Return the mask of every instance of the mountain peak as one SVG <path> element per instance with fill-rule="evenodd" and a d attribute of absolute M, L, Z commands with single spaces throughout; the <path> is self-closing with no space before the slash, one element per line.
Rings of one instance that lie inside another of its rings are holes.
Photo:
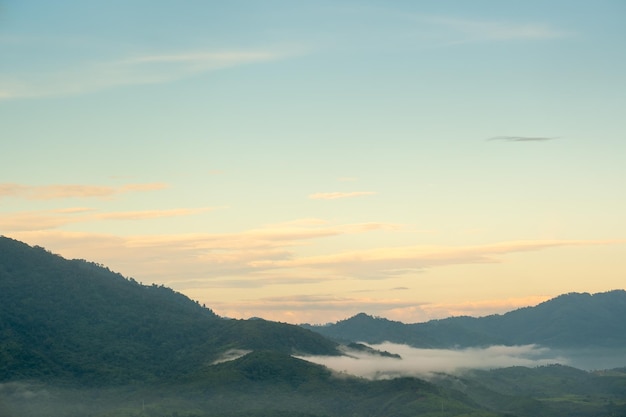
<path fill-rule="evenodd" d="M 72 378 L 79 377 L 85 382 L 111 381 L 119 377 L 149 379 L 159 375 L 190 372 L 202 364 L 218 358 L 225 351 L 231 349 L 267 349 L 286 353 L 337 354 L 336 344 L 318 334 L 296 326 L 258 320 L 226 320 L 182 294 L 160 285 L 142 285 L 103 266 L 83 260 L 67 260 L 40 247 L 34 247 L 3 236 L 0 240 L 0 380 L 21 377 L 28 378 L 49 375 Z"/>

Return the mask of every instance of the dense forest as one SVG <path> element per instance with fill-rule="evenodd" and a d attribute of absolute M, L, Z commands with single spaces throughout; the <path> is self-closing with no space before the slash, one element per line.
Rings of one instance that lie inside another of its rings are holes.
<path fill-rule="evenodd" d="M 301 327 L 260 320 L 252 321 L 223 319 L 183 295 L 163 286 L 140 284 L 106 268 L 83 260 L 66 260 L 41 248 L 31 248 L 22 243 L 5 238 L 0 239 L 0 379 L 60 377 L 77 378 L 84 383 L 121 382 L 156 379 L 195 371 L 199 366 L 217 359 L 226 351 L 233 349 L 251 350 L 266 349 L 287 353 L 338 354 L 336 343 Z"/>
<path fill-rule="evenodd" d="M 233 320 L 217 316 L 212 310 L 166 287 L 142 284 L 86 260 L 67 260 L 40 247 L 34 247 L 0 236 L 0 416 L 5 417 L 128 417 L 149 416 L 160 417 L 257 416 L 261 417 L 408 416 L 626 416 L 626 368 L 591 372 L 560 365 L 529 368 L 517 367 L 432 375 L 427 379 L 403 377 L 374 380 L 357 377 L 300 359 L 308 355 L 338 356 L 352 350 L 400 361 L 404 360 L 392 352 L 376 352 L 367 346 L 330 339 L 308 328 L 261 320 Z M 369 325 L 381 324 L 369 316 L 357 316 Z M 553 323 L 557 333 L 566 321 Z M 605 303 L 607 321 L 613 307 Z M 542 306 L 531 314 L 547 314 Z M 435 333 L 432 340 L 441 340 L 441 333 Z M 485 333 L 474 328 L 463 332 Z"/>

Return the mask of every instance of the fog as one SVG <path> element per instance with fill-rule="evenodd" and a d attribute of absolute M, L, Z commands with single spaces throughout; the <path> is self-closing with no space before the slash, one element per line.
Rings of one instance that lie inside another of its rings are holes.
<path fill-rule="evenodd" d="M 232 349 L 227 351 L 223 354 L 217 359 L 212 362 L 212 366 L 213 365 L 234 360 L 235 360 L 242 357 L 251 352 L 250 350 L 234 349 Z"/>
<path fill-rule="evenodd" d="M 300 358 L 315 363 L 323 365 L 337 372 L 354 375 L 371 379 L 384 379 L 405 376 L 414 376 L 422 378 L 427 378 L 438 373 L 457 374 L 469 369 L 490 369 L 514 366 L 534 367 L 551 364 L 569 364 L 569 360 L 548 349 L 534 345 L 512 346 L 492 346 L 484 348 L 449 349 L 419 349 L 404 345 L 385 342 L 384 344 L 367 345 L 374 349 L 401 355 L 401 359 L 391 358 L 355 350 L 346 350 L 346 356 L 337 357 L 319 356 L 305 356 Z"/>

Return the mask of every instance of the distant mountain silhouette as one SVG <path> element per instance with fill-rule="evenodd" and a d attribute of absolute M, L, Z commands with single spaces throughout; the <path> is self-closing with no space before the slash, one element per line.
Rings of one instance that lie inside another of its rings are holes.
<path fill-rule="evenodd" d="M 615 290 L 609 292 L 593 294 L 583 293 L 573 293 L 562 295 L 533 307 L 523 308 L 500 315 L 493 315 L 477 318 L 463 316 L 431 321 L 423 323 L 409 324 L 373 317 L 363 313 L 334 324 L 319 326 L 304 325 L 304 327 L 336 340 L 372 343 L 380 343 L 386 341 L 407 344 L 415 347 L 436 348 L 483 346 L 498 344 L 512 345 L 529 344 L 537 344 L 548 347 L 569 348 L 600 347 L 626 347 L 626 290 Z"/>
<path fill-rule="evenodd" d="M 33 247 L 5 237 L 0 237 L 0 380 L 37 377 L 56 377 L 63 376 L 91 381 L 148 379 L 194 371 L 199 366 L 218 358 L 226 351 L 232 349 L 256 350 L 263 349 L 286 353 L 337 354 L 336 344 L 318 334 L 296 326 L 261 320 L 234 320 L 222 318 L 183 295 L 163 286 L 140 284 L 102 266 L 82 260 L 67 260 L 40 247 Z"/>

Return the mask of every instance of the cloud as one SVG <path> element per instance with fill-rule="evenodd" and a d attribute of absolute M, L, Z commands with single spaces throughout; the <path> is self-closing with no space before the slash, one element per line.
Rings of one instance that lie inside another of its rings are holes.
<path fill-rule="evenodd" d="M 64 214 L 73 214 L 71 213 L 62 213 L 55 211 L 32 211 L 26 212 L 4 214 L 0 214 L 0 231 L 7 232 L 26 232 L 51 229 L 55 229 L 64 225 L 76 222 L 76 220 Z"/>
<path fill-rule="evenodd" d="M 241 305 L 237 306 L 233 303 L 229 303 L 228 308 L 241 307 L 245 304 L 246 308 L 252 308 L 256 311 L 274 311 L 291 310 L 308 311 L 312 310 L 319 311 L 326 311 L 333 310 L 342 312 L 342 319 L 346 317 L 346 311 L 353 311 L 353 314 L 366 311 L 377 311 L 400 307 L 417 306 L 418 302 L 395 299 L 387 299 L 363 297 L 359 298 L 342 296 L 338 296 L 330 294 L 299 294 L 301 295 L 280 296 L 268 297 L 252 300 L 245 300 L 241 301 Z"/>
<path fill-rule="evenodd" d="M 493 262 L 500 262 L 509 254 L 560 247 L 624 243 L 620 241 L 548 240 L 544 241 L 500 242 L 494 244 L 467 246 L 431 246 L 387 247 L 306 257 L 312 241 L 341 236 L 353 236 L 365 233 L 395 230 L 396 225 L 370 223 L 333 224 L 309 218 L 230 233 L 195 233 L 164 235 L 134 235 L 124 236 L 56 230 L 31 230 L 28 225 L 53 227 L 99 214 L 77 210 L 74 214 L 51 213 L 42 219 L 23 217 L 19 223 L 25 229 L 11 232 L 11 237 L 33 245 L 40 245 L 67 258 L 80 258 L 104 264 L 112 269 L 143 282 L 164 284 L 210 305 L 219 314 L 232 317 L 262 316 L 268 319 L 296 323 L 316 323 L 340 320 L 359 311 L 412 323 L 457 313 L 475 315 L 504 312 L 510 306 L 517 307 L 523 301 L 513 300 L 498 304 L 494 302 L 450 304 L 432 304 L 409 297 L 403 292 L 389 289 L 407 285 L 409 279 L 419 285 L 418 272 L 443 266 Z M 16 219 L 0 216 L 0 226 L 7 227 L 17 223 Z M 287 289 L 292 295 L 297 287 L 302 288 L 299 295 L 281 297 Z M 361 289 L 377 289 L 378 293 L 356 292 Z M 168 214 L 188 212 L 175 210 Z M 373 280 L 365 286 L 362 280 Z M 327 292 L 330 285 L 334 292 Z"/>
<path fill-rule="evenodd" d="M 548 141 L 557 139 L 557 137 L 533 137 L 513 136 L 496 136 L 498 137 L 493 137 L 486 140 L 492 141 L 499 140 L 499 141 L 518 142 L 535 142 Z"/>
<path fill-rule="evenodd" d="M 73 214 L 91 212 L 95 211 L 96 209 L 88 207 L 68 207 L 70 208 L 59 209 L 55 210 L 56 213 L 67 214 Z"/>
<path fill-rule="evenodd" d="M 140 211 L 118 212 L 112 212 L 99 214 L 95 216 L 97 219 L 108 220 L 139 220 L 159 218 L 168 217 L 193 215 L 213 210 L 215 208 L 208 207 L 206 208 L 197 208 L 193 209 L 185 208 L 165 210 L 148 210 Z"/>
<path fill-rule="evenodd" d="M 230 349 L 222 354 L 218 359 L 215 360 L 210 364 L 213 365 L 234 360 L 235 360 L 244 356 L 251 352 L 251 350 L 235 349 Z"/>
<path fill-rule="evenodd" d="M 418 323 L 455 316 L 468 316 L 479 317 L 494 314 L 500 314 L 520 308 L 536 305 L 553 297 L 540 295 L 514 298 L 454 303 L 432 303 L 411 297 L 407 298 L 397 292 L 408 290 L 405 286 L 372 290 L 356 290 L 339 295 L 334 293 L 300 294 L 255 298 L 247 298 L 231 301 L 212 301 L 210 306 L 223 315 L 241 317 L 241 312 L 248 312 L 248 316 L 260 316 L 270 320 L 302 323 L 321 324 L 339 321 L 363 312 L 375 316 L 406 323 Z M 288 275 L 279 278 L 275 277 L 265 279 L 258 277 L 234 284 L 228 280 L 188 282 L 178 283 L 188 288 L 226 288 L 237 284 L 242 288 L 258 288 L 265 285 L 279 286 L 284 285 L 303 285 L 332 280 L 332 277 L 310 278 L 306 277 L 295 279 Z"/>
<path fill-rule="evenodd" d="M 215 208 L 185 208 L 165 210 L 153 210 L 122 212 L 118 212 L 98 213 L 96 209 L 84 207 L 72 207 L 68 208 L 52 210 L 29 211 L 14 213 L 0 214 L 0 230 L 15 232 L 26 231 L 40 231 L 58 228 L 65 225 L 86 222 L 105 220 L 144 220 L 157 218 L 193 215 L 213 210 Z"/>
<path fill-rule="evenodd" d="M 74 95 L 95 92 L 119 86 L 166 83 L 203 73 L 248 64 L 264 62 L 281 59 L 293 54 L 282 51 L 257 50 L 207 51 L 200 50 L 158 54 L 141 55 L 95 63 L 65 63 L 65 67 L 59 70 L 44 69 L 39 72 L 24 72 L 0 78 L 0 99 L 10 99 Z"/>
<path fill-rule="evenodd" d="M 0 183 L 0 198 L 4 197 L 21 198 L 29 200 L 47 200 L 73 198 L 107 198 L 119 194 L 133 192 L 140 192 L 158 190 L 167 188 L 166 184 L 160 183 L 128 184 L 120 187 L 70 184 L 63 184 L 36 186 L 12 183 Z"/>
<path fill-rule="evenodd" d="M 327 293 L 323 294 L 299 294 L 293 295 L 264 297 L 255 299 L 249 298 L 230 301 L 215 300 L 210 303 L 212 309 L 222 315 L 228 317 L 262 317 L 269 320 L 282 322 L 319 324 L 339 321 L 362 312 L 366 312 L 378 316 L 389 310 L 400 307 L 411 307 L 418 306 L 419 302 L 395 298 L 358 297 L 344 296 Z M 328 276 L 317 279 L 300 278 L 291 283 L 288 277 L 283 277 L 282 281 L 274 282 L 273 285 L 305 285 L 322 281 L 328 281 Z M 276 292 L 281 291 L 278 287 Z"/>
<path fill-rule="evenodd" d="M 450 38 L 449 45 L 468 43 L 494 41 L 539 40 L 556 39 L 570 36 L 570 34 L 542 23 L 518 22 L 488 20 L 468 19 L 440 16 L 418 16 L 413 18 L 420 22 L 430 24 L 443 29 L 447 31 L 446 37 Z"/>
<path fill-rule="evenodd" d="M 219 301 L 212 302 L 212 308 L 227 316 L 234 315 L 239 311 L 251 311 L 250 316 L 261 316 L 267 319 L 278 321 L 286 321 L 290 315 L 297 318 L 299 323 L 305 322 L 315 324 L 320 324 L 339 321 L 363 312 L 375 316 L 406 323 L 418 323 L 455 316 L 468 316 L 479 317 L 494 314 L 500 314 L 520 308 L 536 305 L 551 298 L 551 296 L 540 295 L 514 298 L 454 303 L 436 303 L 396 297 L 397 292 L 408 290 L 407 286 L 373 290 L 357 290 L 341 295 L 326 293 L 266 297 L 225 302 Z M 319 279 L 305 278 L 290 280 L 290 276 L 262 281 L 267 285 L 294 285 L 315 283 L 329 279 L 328 277 Z M 196 285 L 206 284 L 208 288 L 222 288 L 219 284 L 212 281 L 199 281 Z M 250 282 L 242 283 L 242 288 L 251 288 L 260 283 L 251 278 Z M 194 287 L 193 283 L 184 283 L 189 288 Z M 223 282 L 226 287 L 228 282 Z"/>
<path fill-rule="evenodd" d="M 232 301 L 211 301 L 211 307 L 221 315 L 244 317 L 260 316 L 266 319 L 283 322 L 321 324 L 342 320 L 362 312 L 366 312 L 375 316 L 384 316 L 387 312 L 397 308 L 410 308 L 422 305 L 419 301 L 388 297 L 379 297 L 382 290 L 370 297 L 358 297 L 330 294 L 304 294 L 285 296 L 264 297 L 256 299 L 249 298 Z M 310 283 L 303 280 L 298 284 L 306 284 Z M 289 281 L 285 279 L 283 283 Z"/>
<path fill-rule="evenodd" d="M 176 286 L 181 291 L 210 286 L 225 288 L 231 283 L 231 288 L 242 287 L 246 288 L 298 283 L 302 284 L 333 280 L 382 280 L 405 276 L 411 277 L 426 269 L 452 265 L 501 262 L 501 258 L 507 254 L 561 247 L 621 243 L 614 241 L 554 240 L 501 242 L 492 244 L 468 246 L 424 246 L 386 247 L 312 256 L 302 256 L 311 241 L 337 236 L 396 230 L 398 225 L 378 223 L 334 224 L 306 224 L 312 220 L 303 220 L 300 226 L 298 221 L 229 233 L 195 233 L 164 235 L 142 235 L 120 236 L 27 228 L 11 233 L 14 238 L 45 247 L 63 256 L 83 258 L 105 264 L 116 270 L 135 277 Z M 182 215 L 196 213 L 196 209 L 177 209 L 163 213 L 146 212 L 115 216 L 119 218 L 147 218 L 164 215 Z M 51 227 L 82 220 L 71 218 L 82 214 L 68 214 L 57 219 L 58 213 L 44 213 L 41 221 Z M 2 225 L 10 227 L 16 219 L 3 217 Z M 27 226 L 31 218 L 22 218 L 20 224 Z"/>
<path fill-rule="evenodd" d="M 276 53 L 264 51 L 239 51 L 215 52 L 199 51 L 174 54 L 152 55 L 147 55 L 135 57 L 126 60 L 120 61 L 120 64 L 128 65 L 151 64 L 185 64 L 190 71 L 202 71 L 254 62 L 270 60 L 277 57 Z"/>
<path fill-rule="evenodd" d="M 533 296 L 488 300 L 484 300 L 455 303 L 422 303 L 409 306 L 398 305 L 378 314 L 391 320 L 400 321 L 406 323 L 412 323 L 425 322 L 434 319 L 446 318 L 452 316 L 466 316 L 479 317 L 494 314 L 499 314 L 520 308 L 530 306 L 534 306 L 553 297 L 546 295 L 535 295 Z M 363 310 L 369 313 L 371 310 Z"/>
<path fill-rule="evenodd" d="M 259 261 L 254 264 L 257 268 L 276 269 L 292 268 L 321 269 L 333 274 L 354 277 L 377 279 L 382 279 L 392 276 L 418 272 L 428 268 L 450 265 L 499 262 L 498 255 L 504 255 L 510 253 L 532 251 L 561 246 L 574 246 L 616 243 L 612 241 L 545 240 L 537 241 L 515 241 L 473 246 L 421 246 L 387 247 L 296 258 L 292 259 Z"/>
<path fill-rule="evenodd" d="M 275 271 L 269 271 L 270 277 L 264 275 L 269 268 L 256 265 L 260 262 L 287 260 L 296 256 L 294 248 L 304 245 L 309 241 L 315 239 L 393 229 L 399 226 L 381 223 L 343 224 L 339 225 L 319 224 L 309 219 L 301 222 L 295 221 L 232 233 L 211 234 L 207 233 L 196 233 L 165 235 L 116 236 L 105 234 L 70 232 L 55 230 L 34 230 L 30 228 L 12 233 L 12 237 L 29 243 L 43 246 L 63 256 L 83 258 L 103 263 L 116 270 L 138 277 L 169 283 L 185 277 L 182 281 L 222 279 L 245 276 L 249 279 L 262 280 L 277 277 Z M 316 280 L 318 274 L 312 274 L 311 278 Z"/>
<path fill-rule="evenodd" d="M 533 367 L 557 363 L 564 364 L 568 362 L 565 358 L 557 356 L 547 348 L 542 348 L 536 345 L 510 346 L 492 346 L 485 348 L 473 348 L 453 350 L 443 349 L 419 349 L 404 345 L 387 343 L 376 345 L 369 345 L 374 349 L 399 354 L 402 359 L 383 357 L 359 351 L 346 351 L 350 356 L 333 357 L 319 356 L 301 356 L 300 358 L 308 361 L 326 366 L 340 373 L 346 373 L 370 379 L 387 379 L 405 376 L 429 378 L 438 373 L 457 374 L 470 369 L 490 369 L 517 366 Z"/>
<path fill-rule="evenodd" d="M 377 192 L 363 191 L 358 192 L 337 192 L 317 193 L 309 195 L 309 199 L 331 200 L 334 199 L 349 198 L 362 196 L 367 195 L 373 195 Z"/>

